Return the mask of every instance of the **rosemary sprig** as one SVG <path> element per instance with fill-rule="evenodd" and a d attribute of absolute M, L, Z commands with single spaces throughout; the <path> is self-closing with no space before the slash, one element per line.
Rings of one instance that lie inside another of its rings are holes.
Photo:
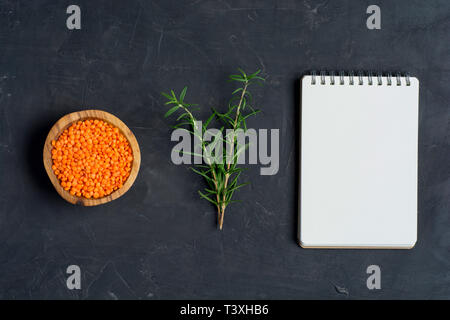
<path fill-rule="evenodd" d="M 168 117 L 176 112 L 178 113 L 177 124 L 172 127 L 186 130 L 195 136 L 199 142 L 203 155 L 208 155 L 203 157 L 205 163 L 190 169 L 205 179 L 207 186 L 203 191 L 199 190 L 199 196 L 217 206 L 218 224 L 221 231 L 223 227 L 224 214 L 228 205 L 237 201 L 231 200 L 234 192 L 249 183 L 237 183 L 243 168 L 236 167 L 239 154 L 247 148 L 248 144 L 241 145 L 237 138 L 238 130 L 247 131 L 246 120 L 261 111 L 251 107 L 252 96 L 248 90 L 250 85 L 265 80 L 259 76 L 260 71 L 247 75 L 242 69 L 238 69 L 240 73 L 228 76 L 230 81 L 238 83 L 239 87 L 232 92 L 232 98 L 228 104 L 228 110 L 223 114 L 212 108 L 212 115 L 203 123 L 200 129 L 198 123 L 192 112 L 193 104 L 189 104 L 184 101 L 187 90 L 186 86 L 177 97 L 173 90 L 168 93 L 161 93 L 168 100 L 165 104 L 171 106 L 164 116 Z M 203 136 L 214 119 L 220 120 L 223 124 L 214 139 L 206 141 Z M 222 143 L 222 154 L 216 154 L 212 151 L 218 143 Z M 221 161 L 212 161 L 218 157 L 222 157 Z M 221 137 L 226 130 L 225 140 Z M 192 153 L 191 155 L 202 156 Z"/>

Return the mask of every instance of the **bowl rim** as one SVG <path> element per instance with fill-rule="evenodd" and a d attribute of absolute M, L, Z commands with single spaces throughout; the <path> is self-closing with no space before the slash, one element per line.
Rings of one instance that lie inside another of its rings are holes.
<path fill-rule="evenodd" d="M 62 198 L 71 203 L 83 206 L 94 206 L 107 203 L 120 197 L 126 193 L 132 186 L 139 172 L 141 159 L 140 150 L 137 140 L 134 134 L 125 124 L 122 120 L 110 113 L 102 110 L 94 109 L 89 109 L 73 112 L 65 115 L 55 122 L 48 134 L 45 141 L 43 151 L 43 161 L 46 172 L 55 189 Z M 133 153 L 133 159 L 130 174 L 122 187 L 103 197 L 95 199 L 89 199 L 72 195 L 62 187 L 52 168 L 53 162 L 51 155 L 52 146 L 51 142 L 58 139 L 62 132 L 75 122 L 89 119 L 96 119 L 104 121 L 118 128 L 128 141 Z"/>

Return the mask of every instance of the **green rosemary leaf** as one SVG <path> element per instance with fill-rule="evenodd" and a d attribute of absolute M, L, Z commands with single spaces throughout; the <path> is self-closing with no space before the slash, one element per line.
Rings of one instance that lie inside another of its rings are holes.
<path fill-rule="evenodd" d="M 235 90 L 232 92 L 232 95 L 236 94 L 236 93 L 244 91 L 243 90 L 243 88 L 239 88 Z"/>
<path fill-rule="evenodd" d="M 179 97 L 180 102 L 183 102 L 187 91 L 187 87 L 184 87 L 180 94 L 180 99 Z"/>
<path fill-rule="evenodd" d="M 244 79 L 238 76 L 230 76 L 230 78 L 232 81 L 247 82 L 247 79 Z"/>
<path fill-rule="evenodd" d="M 231 125 L 234 123 L 234 119 L 232 119 L 229 115 L 217 113 L 217 116 L 224 122 L 228 124 L 232 124 Z"/>
<path fill-rule="evenodd" d="M 232 183 L 232 185 L 237 183 L 238 179 L 241 174 L 241 172 L 238 172 L 233 179 L 231 185 Z"/>
<path fill-rule="evenodd" d="M 218 168 L 221 174 L 225 174 L 226 172 L 224 164 L 217 164 L 217 168 Z"/>
<path fill-rule="evenodd" d="M 231 187 L 233 188 L 229 188 L 228 187 L 227 192 L 233 192 L 238 189 L 249 184 L 250 183 L 243 183 L 236 186 Z"/>
<path fill-rule="evenodd" d="M 177 119 L 177 121 L 178 121 L 186 117 L 190 118 L 188 117 L 190 117 L 189 113 L 185 112 L 186 113 L 182 113 Z"/>
<path fill-rule="evenodd" d="M 243 117 L 244 121 L 245 120 L 251 116 L 255 115 L 261 112 L 261 110 L 256 110 L 252 112 Z"/>
<path fill-rule="evenodd" d="M 226 194 L 226 201 L 230 201 L 234 193 L 235 189 L 232 188 L 237 185 L 237 181 L 241 173 L 240 172 L 236 174 L 236 175 L 230 184 L 231 190 L 229 190 Z"/>
<path fill-rule="evenodd" d="M 181 106 L 177 105 L 175 106 L 170 109 L 165 113 L 164 117 L 167 117 L 174 113 L 174 112 L 180 108 L 180 107 Z"/>
<path fill-rule="evenodd" d="M 182 128 L 182 126 L 187 125 L 191 125 L 193 124 L 189 121 L 185 121 L 185 122 L 178 123 L 177 125 L 171 126 L 176 129 L 178 128 Z"/>
<path fill-rule="evenodd" d="M 253 79 L 256 79 L 261 81 L 265 81 L 265 79 L 261 77 L 257 76 L 254 76 Z"/>
<path fill-rule="evenodd" d="M 245 97 L 243 97 L 241 101 L 242 101 L 241 106 L 242 109 L 244 110 L 247 104 L 247 101 Z"/>
<path fill-rule="evenodd" d="M 186 107 L 198 106 L 198 104 L 188 104 L 183 102 L 183 105 Z"/>
<path fill-rule="evenodd" d="M 228 171 L 231 175 L 232 174 L 244 171 L 245 170 L 247 169 L 243 168 L 238 168 L 234 167 L 236 168 L 230 168 L 230 170 Z"/>
<path fill-rule="evenodd" d="M 208 191 L 208 194 L 217 194 L 217 190 L 214 190 L 206 188 L 204 189 L 207 193 Z"/>
<path fill-rule="evenodd" d="M 247 127 L 245 119 L 241 122 L 243 122 L 244 132 L 247 132 Z"/>
<path fill-rule="evenodd" d="M 209 118 L 204 122 L 203 127 L 203 134 L 206 131 L 208 126 L 213 119 L 216 115 L 216 113 L 214 110 L 213 112 Z"/>
<path fill-rule="evenodd" d="M 218 203 L 214 200 L 211 199 L 206 195 L 199 190 L 198 192 L 201 197 L 216 205 L 218 205 Z"/>
<path fill-rule="evenodd" d="M 222 190 L 224 185 L 224 174 L 220 172 L 220 168 L 219 167 L 219 171 L 215 170 L 214 171 L 216 178 L 217 188 L 218 190 Z"/>
<path fill-rule="evenodd" d="M 214 180 L 205 173 L 199 170 L 194 169 L 196 168 L 191 168 L 191 170 L 205 178 L 205 179 L 209 181 L 213 181 Z"/>
<path fill-rule="evenodd" d="M 161 94 L 169 100 L 173 99 L 172 98 L 170 95 L 164 92 L 161 92 Z"/>

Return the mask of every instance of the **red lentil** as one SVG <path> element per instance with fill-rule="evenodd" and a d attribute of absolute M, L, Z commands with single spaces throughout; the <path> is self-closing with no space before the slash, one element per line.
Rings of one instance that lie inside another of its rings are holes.
<path fill-rule="evenodd" d="M 52 141 L 52 155 L 53 163 L 52 168 L 62 187 L 73 195 L 88 198 L 100 198 L 110 194 L 117 189 L 121 188 L 130 174 L 133 157 L 131 148 L 128 141 L 120 132 L 118 128 L 104 121 L 95 119 L 75 122 L 63 132 L 57 140 Z"/>

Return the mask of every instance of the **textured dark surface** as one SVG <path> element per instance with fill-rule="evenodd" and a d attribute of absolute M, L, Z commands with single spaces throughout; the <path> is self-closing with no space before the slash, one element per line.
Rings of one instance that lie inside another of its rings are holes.
<path fill-rule="evenodd" d="M 228 298 L 332 298 L 450 298 L 450 152 L 449 148 L 450 6 L 448 1 L 376 1 L 382 12 L 382 30 L 366 29 L 366 8 L 374 1 L 157 1 L 0 1 L 0 298 L 97 298 L 101 299 Z M 410 251 L 328 250 L 305 250 L 297 246 L 298 102 L 298 78 L 310 69 L 409 71 L 420 79 L 419 235 L 416 247 Z M 215 209 L 195 193 L 204 183 L 185 166 L 174 166 L 170 160 L 170 121 L 163 118 L 165 107 L 159 92 L 189 85 L 188 100 L 202 104 L 204 117 L 210 105 L 224 105 L 233 89 L 224 79 L 239 66 L 251 71 L 261 67 L 267 80 L 265 89 L 256 89 L 253 94 L 264 112 L 251 121 L 252 128 L 280 128 L 280 170 L 276 176 L 260 176 L 258 165 L 249 166 L 245 178 L 253 183 L 235 195 L 245 203 L 230 206 L 227 212 L 223 232 L 215 229 Z M 42 148 L 46 134 L 56 120 L 66 113 L 90 107 L 105 109 L 121 118 L 135 133 L 142 151 L 141 171 L 133 188 L 123 197 L 106 205 L 90 208 L 72 206 L 61 199 L 53 189 L 42 166 Z M 66 29 L 66 6 L 79 4 L 82 11 L 82 30 L 72 31 Z M 382 290 L 369 291 L 366 287 L 366 267 L 372 264 L 380 265 L 382 272 Z M 66 287 L 66 266 L 78 264 L 82 271 L 82 290 L 69 291 Z"/>

